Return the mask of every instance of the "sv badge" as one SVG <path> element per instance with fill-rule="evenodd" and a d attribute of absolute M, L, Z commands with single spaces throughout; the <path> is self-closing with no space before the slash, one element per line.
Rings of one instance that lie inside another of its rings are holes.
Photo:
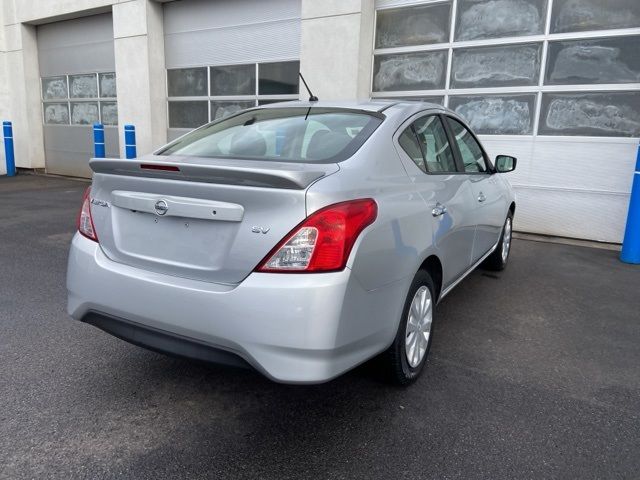
<path fill-rule="evenodd" d="M 258 233 L 267 234 L 270 229 L 270 228 L 267 227 L 253 226 L 251 230 L 254 233 Z"/>

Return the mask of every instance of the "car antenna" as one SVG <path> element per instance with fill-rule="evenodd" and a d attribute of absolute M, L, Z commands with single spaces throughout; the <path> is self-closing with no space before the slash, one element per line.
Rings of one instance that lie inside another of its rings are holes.
<path fill-rule="evenodd" d="M 301 79 L 304 85 L 310 96 L 309 98 L 309 102 L 316 102 L 318 101 L 318 97 L 314 96 L 311 91 L 306 82 L 301 72 L 299 72 L 299 76 Z"/>

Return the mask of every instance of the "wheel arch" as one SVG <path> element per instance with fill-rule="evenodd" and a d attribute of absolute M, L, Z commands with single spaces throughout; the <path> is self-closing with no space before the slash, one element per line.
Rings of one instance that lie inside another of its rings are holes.
<path fill-rule="evenodd" d="M 425 259 L 422 263 L 419 270 L 424 270 L 428 272 L 433 280 L 436 291 L 435 293 L 436 301 L 439 300 L 442 289 L 443 273 L 442 263 L 438 257 L 434 253 Z"/>

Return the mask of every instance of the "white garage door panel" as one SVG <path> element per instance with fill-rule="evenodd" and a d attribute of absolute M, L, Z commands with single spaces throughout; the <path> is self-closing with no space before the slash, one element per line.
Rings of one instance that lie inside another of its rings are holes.
<path fill-rule="evenodd" d="M 517 157 L 517 166 L 515 171 L 506 176 L 513 185 L 527 183 L 529 178 L 533 155 L 534 143 L 532 137 L 521 137 L 511 138 L 503 136 L 486 136 L 480 135 L 478 136 L 492 161 L 494 161 L 496 156 L 500 154 L 511 155 Z"/>
<path fill-rule="evenodd" d="M 165 15 L 164 22 L 165 34 L 171 34 L 190 31 L 224 28 L 240 25 L 262 23 L 286 19 L 300 18 L 301 10 L 300 0 L 239 0 L 225 1 L 199 0 L 183 0 L 179 2 L 167 3 L 164 8 Z"/>
<path fill-rule="evenodd" d="M 566 237 L 583 238 L 604 242 L 621 243 L 623 236 L 628 205 L 629 195 L 586 193 L 521 187 L 516 189 L 517 201 L 517 208 L 514 223 L 514 228 L 519 231 Z"/>
<path fill-rule="evenodd" d="M 489 155 L 494 159 L 497 154 L 509 154 L 518 157 L 517 171 L 506 175 L 517 193 L 517 211 L 514 226 L 520 231 L 619 243 L 622 239 L 635 163 L 637 143 L 633 140 L 618 139 L 591 141 L 587 139 L 563 139 L 522 137 L 479 136 Z"/>
<path fill-rule="evenodd" d="M 61 75 L 71 72 L 76 73 L 102 71 L 113 71 L 115 63 L 113 40 L 113 31 L 111 14 L 102 14 L 93 16 L 42 25 L 37 28 L 39 62 L 40 72 L 42 77 Z"/>
<path fill-rule="evenodd" d="M 578 189 L 582 191 L 629 194 L 636 158 L 637 144 L 635 140 L 619 139 L 591 142 L 586 139 L 555 139 L 538 137 L 535 141 L 532 137 L 516 139 L 479 136 L 492 160 L 498 154 L 509 154 L 518 158 L 517 170 L 508 176 L 512 184 L 565 189 Z"/>
<path fill-rule="evenodd" d="M 205 65 L 217 65 L 262 62 L 296 59 L 299 55 L 300 20 L 283 20 L 276 22 L 236 26 L 232 28 L 216 29 L 169 34 L 165 36 L 165 52 L 167 68 L 175 68 Z"/>
<path fill-rule="evenodd" d="M 300 0 L 243 0 L 227 1 L 185 0 L 180 2 L 168 3 L 164 8 L 165 53 L 167 69 L 205 65 L 218 65 L 275 61 L 298 58 L 300 50 Z"/>
<path fill-rule="evenodd" d="M 115 93 L 110 90 L 100 93 L 98 73 L 104 74 L 114 72 L 115 65 L 112 15 L 107 13 L 41 25 L 37 27 L 37 39 L 40 76 L 44 85 L 49 85 L 50 77 L 58 77 L 56 81 L 62 81 L 66 91 L 61 97 L 59 88 L 54 99 L 49 97 L 43 99 L 43 125 L 46 171 L 57 174 L 84 177 L 92 176 L 87 160 L 94 154 L 92 126 L 84 124 L 87 120 L 82 118 L 82 110 L 95 105 L 99 113 L 101 106 L 111 110 L 116 102 Z M 119 156 L 118 129 L 104 120 L 110 118 L 102 113 L 102 120 L 108 125 L 105 129 L 107 156 Z M 47 106 L 66 106 L 66 120 L 52 122 L 47 113 Z M 91 84 L 89 79 L 93 77 L 93 88 L 82 89 L 82 80 L 78 81 L 80 94 L 75 94 L 69 83 L 74 76 L 84 80 L 90 88 Z M 78 117 L 74 120 L 74 106 L 77 107 Z M 90 92 L 88 97 L 83 97 L 82 92 Z"/>

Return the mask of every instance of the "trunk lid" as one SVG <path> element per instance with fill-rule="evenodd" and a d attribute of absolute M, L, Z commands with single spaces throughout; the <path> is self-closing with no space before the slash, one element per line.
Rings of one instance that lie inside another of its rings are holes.
<path fill-rule="evenodd" d="M 92 159 L 89 164 L 94 172 L 92 191 L 92 214 L 100 245 L 105 254 L 114 261 L 151 271 L 216 283 L 235 284 L 241 282 L 285 235 L 306 217 L 305 196 L 307 187 L 316 180 L 339 170 L 338 164 L 310 164 L 282 162 L 179 157 L 149 156 L 134 160 Z"/>

